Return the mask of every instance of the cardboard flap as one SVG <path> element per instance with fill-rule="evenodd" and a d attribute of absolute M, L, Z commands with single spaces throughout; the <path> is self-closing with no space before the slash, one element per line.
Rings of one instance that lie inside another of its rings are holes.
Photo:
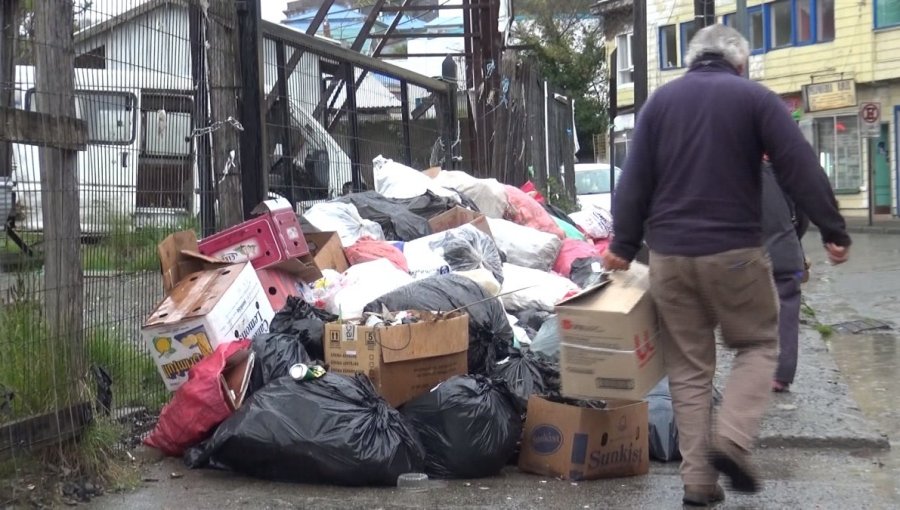
<path fill-rule="evenodd" d="M 442 356 L 466 351 L 468 347 L 468 315 L 464 313 L 456 313 L 440 318 L 427 313 L 419 323 L 375 328 L 373 332 L 375 336 L 375 341 L 381 348 L 382 358 L 385 363 L 391 363 L 423 358 Z M 413 338 L 419 340 L 414 342 Z"/>
<path fill-rule="evenodd" d="M 291 204 L 289 201 L 282 197 L 278 197 L 276 198 L 263 201 L 252 210 L 251 214 L 256 215 L 260 215 L 269 212 L 281 211 L 285 209 L 293 211 Z"/>
<path fill-rule="evenodd" d="M 252 349 L 242 349 L 232 354 L 226 361 L 225 367 L 220 375 L 220 382 L 225 398 L 226 402 L 232 410 L 238 409 L 244 401 L 255 362 L 255 354 Z"/>
<path fill-rule="evenodd" d="M 157 249 L 163 281 L 164 290 L 166 294 L 170 293 L 180 281 L 189 275 L 217 265 L 224 266 L 228 264 L 220 260 L 200 254 L 196 234 L 192 229 L 171 234 L 158 244 Z"/>
<path fill-rule="evenodd" d="M 209 313 L 249 263 L 244 263 L 196 272 L 188 275 L 176 285 L 145 322 L 145 327 L 175 323 L 185 319 L 201 317 Z"/>
<path fill-rule="evenodd" d="M 649 274 L 647 266 L 633 262 L 630 270 L 612 272 L 608 281 L 588 288 L 577 294 L 557 304 L 557 306 L 575 309 L 589 309 L 595 311 L 605 311 L 627 313 L 631 310 L 646 296 L 649 289 Z"/>

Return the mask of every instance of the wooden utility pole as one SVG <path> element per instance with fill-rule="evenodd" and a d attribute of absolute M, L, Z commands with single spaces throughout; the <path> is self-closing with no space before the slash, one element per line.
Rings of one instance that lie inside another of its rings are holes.
<path fill-rule="evenodd" d="M 261 71 L 262 53 L 262 35 L 260 29 L 260 0 L 240 0 L 233 2 L 237 7 L 237 22 L 240 84 L 239 107 L 240 117 L 245 129 L 240 136 L 242 168 L 241 179 L 242 184 L 244 213 L 246 217 L 266 196 L 269 168 L 265 130 L 266 124 L 265 120 L 266 112 L 263 91 L 264 83 Z"/>
<path fill-rule="evenodd" d="M 210 101 L 210 123 L 225 122 L 229 117 L 240 119 L 237 106 L 238 83 L 240 78 L 237 66 L 237 20 L 234 0 L 211 0 L 209 3 L 206 36 L 205 41 L 209 46 L 206 51 Z M 212 159 L 218 203 L 219 228 L 225 228 L 244 221 L 241 178 L 242 172 L 239 133 L 232 125 L 225 125 L 212 132 Z"/>
<path fill-rule="evenodd" d="M 18 20 L 19 0 L 3 0 L 0 4 L 0 107 L 13 108 L 13 96 L 15 89 L 15 40 L 18 28 Z M 0 176 L 10 176 L 12 172 L 12 161 L 11 144 L 7 142 L 0 142 Z M 5 222 L 6 218 L 0 218 L 0 222 Z"/>
<path fill-rule="evenodd" d="M 82 269 L 79 194 L 77 171 L 77 152 L 71 149 L 46 146 L 39 150 L 42 213 L 44 236 L 44 310 L 51 342 L 55 344 L 58 353 L 70 352 L 69 376 L 80 377 L 83 360 L 83 273 Z M 74 38 L 73 1 L 41 1 L 34 3 L 35 28 L 34 49 L 36 66 L 35 93 L 37 111 L 52 117 L 50 122 L 76 118 L 74 87 Z"/>

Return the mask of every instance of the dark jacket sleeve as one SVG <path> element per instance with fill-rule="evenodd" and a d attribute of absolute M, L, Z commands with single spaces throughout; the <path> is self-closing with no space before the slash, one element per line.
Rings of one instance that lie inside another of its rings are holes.
<path fill-rule="evenodd" d="M 631 262 L 640 249 L 643 241 L 645 222 L 649 214 L 651 199 L 655 186 L 653 165 L 655 152 L 652 137 L 652 128 L 654 102 L 652 97 L 644 106 L 637 119 L 633 137 L 629 145 L 628 155 L 622 175 L 612 201 L 612 208 L 614 235 L 609 248 L 612 253 Z"/>
<path fill-rule="evenodd" d="M 797 208 L 808 216 L 810 221 L 819 227 L 823 243 L 833 243 L 840 246 L 849 246 L 851 242 L 844 219 L 839 211 L 838 204 L 828 179 L 818 162 L 813 149 L 804 137 L 779 98 L 771 91 L 759 97 L 757 108 L 756 129 L 763 143 L 763 148 L 768 154 L 780 183 Z"/>

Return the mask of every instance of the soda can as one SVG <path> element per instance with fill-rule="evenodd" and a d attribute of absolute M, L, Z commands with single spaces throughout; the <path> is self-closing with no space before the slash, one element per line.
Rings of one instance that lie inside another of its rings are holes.
<path fill-rule="evenodd" d="M 319 378 L 323 376 L 325 372 L 324 368 L 317 366 L 308 366 L 302 363 L 293 364 L 289 369 L 289 375 L 296 381 L 311 380 Z"/>

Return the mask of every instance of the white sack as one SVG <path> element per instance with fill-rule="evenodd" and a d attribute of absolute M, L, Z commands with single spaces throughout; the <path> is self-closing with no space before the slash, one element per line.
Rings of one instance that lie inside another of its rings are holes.
<path fill-rule="evenodd" d="M 509 204 L 506 190 L 503 184 L 494 179 L 478 179 L 462 171 L 442 171 L 433 179 L 441 187 L 452 189 L 464 194 L 476 204 L 482 214 L 490 218 L 502 218 Z"/>
<path fill-rule="evenodd" d="M 341 240 L 342 246 L 346 248 L 353 245 L 362 237 L 367 237 L 377 240 L 385 240 L 384 234 L 380 225 L 370 220 L 363 219 L 354 205 L 340 202 L 327 202 L 314 205 L 304 214 L 304 218 L 312 225 L 323 232 L 337 232 Z"/>
<path fill-rule="evenodd" d="M 519 266 L 548 271 L 553 267 L 562 246 L 562 240 L 554 234 L 546 233 L 505 220 L 488 218 L 488 223 L 498 248 L 505 253 L 508 262 Z"/>
<path fill-rule="evenodd" d="M 501 300 L 507 312 L 516 312 L 528 309 L 537 309 L 553 313 L 555 304 L 570 295 L 579 292 L 580 288 L 568 279 L 556 274 L 506 263 L 503 267 L 504 271 L 504 280 L 501 291 Z M 506 294 L 513 291 L 518 291 L 510 294 Z"/>
<path fill-rule="evenodd" d="M 373 172 L 376 191 L 387 198 L 402 199 L 409 199 L 423 195 L 430 191 L 438 196 L 449 197 L 460 203 L 459 194 L 441 186 L 421 172 L 392 160 L 379 156 L 373 159 Z"/>

